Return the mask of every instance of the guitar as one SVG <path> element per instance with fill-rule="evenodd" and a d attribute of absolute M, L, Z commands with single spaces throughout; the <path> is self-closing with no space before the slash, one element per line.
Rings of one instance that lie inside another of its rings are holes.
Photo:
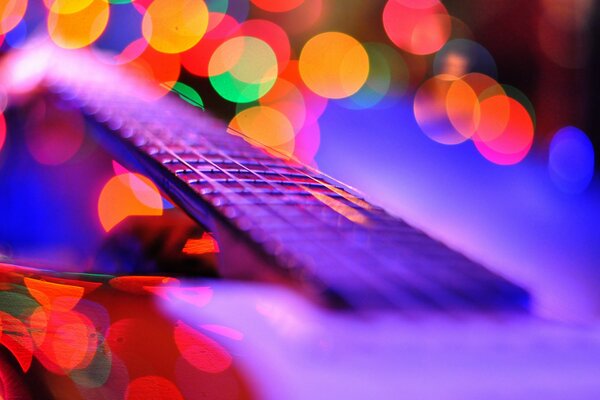
<path fill-rule="evenodd" d="M 156 88 L 124 71 L 104 65 L 85 53 L 65 52 L 42 45 L 15 55 L 5 64 L 4 81 L 10 96 L 21 96 L 24 81 L 28 90 L 83 111 L 94 125 L 97 139 L 122 163 L 150 177 L 174 203 L 215 237 L 220 249 L 217 270 L 222 279 L 202 281 L 156 277 L 72 276 L 5 265 L 11 290 L 30 306 L 2 316 L 14 326 L 6 340 L 22 371 L 39 362 L 36 373 L 49 389 L 41 395 L 56 398 L 246 398 L 472 398 L 589 397 L 600 392 L 597 374 L 600 345 L 596 328 L 583 329 L 542 321 L 530 310 L 530 293 L 363 199 L 355 190 L 296 160 L 284 160 L 284 155 L 167 95 L 157 100 Z M 76 332 L 69 338 L 60 327 L 70 320 Z M 30 335 L 31 342 L 14 344 L 15 338 Z M 23 67 L 36 65 L 29 75 Z"/>

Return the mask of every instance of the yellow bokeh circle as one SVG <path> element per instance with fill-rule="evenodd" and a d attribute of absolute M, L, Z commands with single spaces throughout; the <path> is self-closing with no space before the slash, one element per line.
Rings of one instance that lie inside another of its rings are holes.
<path fill-rule="evenodd" d="M 198 43 L 207 31 L 209 12 L 205 2 L 201 0 L 154 0 L 147 9 L 144 15 L 142 23 L 142 32 L 144 37 L 153 48 L 164 53 L 179 53 L 188 50 Z"/>
<path fill-rule="evenodd" d="M 49 35 L 55 44 L 61 47 L 69 49 L 75 49 L 85 47 L 96 41 L 104 31 L 107 25 L 109 18 L 109 3 L 105 0 L 92 0 L 86 7 L 82 8 L 77 11 L 68 13 L 52 11 L 53 6 L 48 14 L 47 26 Z"/>
<path fill-rule="evenodd" d="M 228 132 L 242 137 L 251 144 L 257 147 L 260 147 L 272 154 L 281 158 L 289 158 L 293 155 L 294 149 L 294 140 L 295 134 L 291 123 L 287 117 L 281 112 L 269 107 L 260 105 L 245 109 L 236 115 L 229 124 Z"/>

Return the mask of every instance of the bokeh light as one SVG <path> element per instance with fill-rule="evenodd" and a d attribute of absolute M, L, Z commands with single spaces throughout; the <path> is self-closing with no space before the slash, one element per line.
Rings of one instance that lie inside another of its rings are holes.
<path fill-rule="evenodd" d="M 415 95 L 413 108 L 416 121 L 423 132 L 434 141 L 444 144 L 457 144 L 468 140 L 474 133 L 478 123 L 479 105 L 477 95 L 465 81 L 450 79 L 446 76 L 436 76 L 423 83 Z"/>
<path fill-rule="evenodd" d="M 260 39 L 269 45 L 276 55 L 278 66 L 280 71 L 285 69 L 290 58 L 291 51 L 289 39 L 287 33 L 278 25 L 268 20 L 254 19 L 240 24 L 235 35 L 254 37 Z"/>
<path fill-rule="evenodd" d="M 79 2 L 62 2 L 57 7 L 52 6 L 48 14 L 47 27 L 49 35 L 56 45 L 69 49 L 73 49 L 85 47 L 97 40 L 104 31 L 108 23 L 110 11 L 109 3 L 105 0 L 92 0 L 82 8 L 72 6 L 70 4 Z M 72 7 L 77 11 L 71 12 L 66 12 L 65 9 L 70 11 Z"/>
<path fill-rule="evenodd" d="M 488 160 L 501 165 L 509 165 L 518 163 L 526 156 L 532 145 L 534 133 L 534 128 L 532 120 L 527 110 L 516 100 L 506 96 L 497 95 L 487 98 L 480 102 L 480 120 L 477 132 L 473 137 L 473 141 L 481 154 Z M 498 114 L 497 110 L 507 110 Z"/>
<path fill-rule="evenodd" d="M 217 92 L 225 99 L 234 102 L 243 103 L 257 100 L 269 91 L 275 83 L 278 73 L 277 59 L 271 47 L 265 42 L 254 37 L 246 36 L 240 36 L 228 40 L 217 48 L 210 59 L 209 66 L 210 82 Z"/>
<path fill-rule="evenodd" d="M 567 193 L 581 193 L 589 186 L 594 174 L 594 161 L 595 157 L 593 145 L 587 135 L 579 129 L 571 126 L 567 126 L 557 131 L 554 135 L 551 142 L 549 151 L 548 166 L 549 172 L 552 180 L 559 189 Z"/>
<path fill-rule="evenodd" d="M 154 183 L 147 178 L 139 174 L 128 173 L 112 177 L 104 186 L 100 194 L 98 202 L 98 213 L 101 224 L 105 231 L 109 231 L 115 226 L 129 216 L 158 216 L 163 214 L 162 198 Z"/>
<path fill-rule="evenodd" d="M 281 112 L 266 106 L 255 106 L 239 112 L 230 122 L 228 132 L 242 137 L 254 146 L 263 148 L 270 153 L 281 158 L 287 158 L 291 157 L 294 151 L 294 131 L 291 123 L 285 115 Z"/>
<path fill-rule="evenodd" d="M 146 10 L 142 23 L 142 28 L 143 36 L 152 47 L 161 52 L 166 53 L 179 53 L 189 49 L 199 42 L 202 37 L 205 33 L 208 25 L 208 9 L 203 0 L 154 0 Z"/>
<path fill-rule="evenodd" d="M 450 36 L 451 26 L 451 21 L 447 11 L 443 4 L 436 0 L 417 1 L 407 0 L 388 0 L 385 6 L 383 14 L 383 24 L 386 32 L 391 41 L 401 49 L 413 54 L 422 55 L 434 53 L 442 48 Z"/>
<path fill-rule="evenodd" d="M 5 34 L 9 32 L 19 24 L 23 18 L 27 9 L 28 4 L 28 0 L 4 0 L 0 2 L 0 34 Z"/>
<path fill-rule="evenodd" d="M 305 84 L 316 93 L 326 98 L 337 99 L 350 96 L 357 92 L 367 80 L 369 72 L 369 57 L 363 46 L 351 36 L 338 32 L 325 32 L 315 36 L 306 43 L 302 49 L 299 60 L 299 68 L 300 74 Z"/>

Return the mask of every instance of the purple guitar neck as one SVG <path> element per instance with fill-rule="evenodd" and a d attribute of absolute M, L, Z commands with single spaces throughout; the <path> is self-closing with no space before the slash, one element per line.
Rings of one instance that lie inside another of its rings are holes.
<path fill-rule="evenodd" d="M 161 97 L 158 101 L 151 85 L 134 77 L 123 70 L 103 64 L 88 54 L 71 52 L 67 53 L 47 49 L 31 51 L 30 58 L 42 52 L 45 65 L 38 85 L 57 101 L 68 102 L 80 109 L 101 127 L 100 138 L 118 159 L 136 159 L 136 165 L 194 219 L 217 234 L 224 258 L 219 268 L 223 277 L 280 280 L 301 288 L 320 299 L 357 308 L 377 308 L 445 310 L 451 309 L 526 310 L 529 298 L 527 292 L 356 195 L 350 188 L 306 166 L 276 158 L 228 129 L 224 123 L 172 96 Z"/>

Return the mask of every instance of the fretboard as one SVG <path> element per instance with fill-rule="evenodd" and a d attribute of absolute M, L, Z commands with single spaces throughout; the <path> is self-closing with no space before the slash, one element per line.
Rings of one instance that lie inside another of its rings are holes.
<path fill-rule="evenodd" d="M 49 61 L 40 85 L 55 97 L 82 110 L 93 120 L 104 127 L 104 135 L 123 148 L 114 155 L 135 154 L 144 172 L 153 178 L 159 187 L 200 223 L 211 228 L 215 220 L 224 221 L 236 239 L 252 253 L 256 253 L 277 274 L 323 295 L 354 307 L 367 307 L 449 309 L 524 309 L 529 301 L 527 292 L 362 198 L 352 189 L 301 163 L 275 157 L 258 144 L 244 139 L 243 133 L 230 131 L 223 122 L 173 96 L 158 98 L 152 86 L 122 70 L 104 65 L 85 53 L 49 51 Z M 223 269 L 225 275 L 251 277 L 253 271 L 244 267 L 245 259 L 234 260 L 239 266 Z"/>

